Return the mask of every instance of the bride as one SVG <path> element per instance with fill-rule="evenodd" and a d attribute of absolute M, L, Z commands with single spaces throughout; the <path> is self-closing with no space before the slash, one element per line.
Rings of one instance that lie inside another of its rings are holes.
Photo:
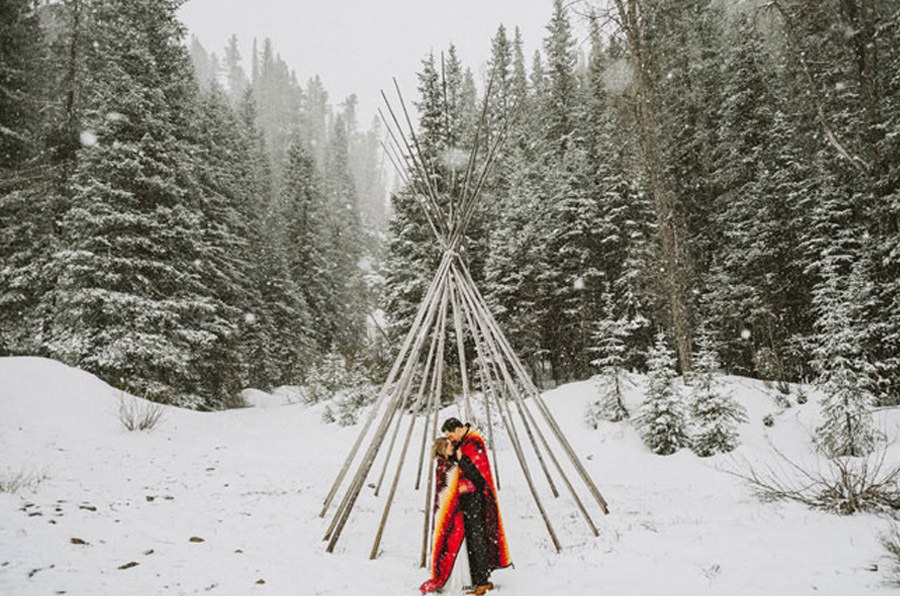
<path fill-rule="evenodd" d="M 421 585 L 420 589 L 423 594 L 439 590 L 449 594 L 458 594 L 471 589 L 471 579 L 465 542 L 463 515 L 458 502 L 458 494 L 474 491 L 475 487 L 472 483 L 460 477 L 453 444 L 447 437 L 440 437 L 435 440 L 432 452 L 436 463 L 434 529 L 431 568 L 431 578 Z"/>

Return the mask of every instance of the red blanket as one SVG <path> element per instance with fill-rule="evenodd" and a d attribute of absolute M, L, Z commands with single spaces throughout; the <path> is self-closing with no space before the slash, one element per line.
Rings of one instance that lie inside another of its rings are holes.
<path fill-rule="evenodd" d="M 448 579 L 465 536 L 462 511 L 458 506 L 459 474 L 459 466 L 440 458 L 436 472 L 434 526 L 431 569 L 431 578 L 421 585 L 420 589 L 423 594 L 441 589 Z"/>
<path fill-rule="evenodd" d="M 493 476 L 484 439 L 477 431 L 471 430 L 464 436 L 459 446 L 460 457 L 467 456 L 477 468 L 485 480 L 484 492 L 485 502 L 485 521 L 487 528 L 488 544 L 493 549 L 489 554 L 490 567 L 495 569 L 508 567 L 511 563 L 507 541 L 497 499 Z"/>
<path fill-rule="evenodd" d="M 440 589 L 447 582 L 465 535 L 463 516 L 458 500 L 460 484 L 470 482 L 460 476 L 460 466 L 439 459 L 436 474 L 435 523 L 431 567 L 431 578 L 419 586 L 423 594 Z M 485 502 L 485 522 L 487 527 L 488 543 L 493 548 L 489 555 L 490 566 L 494 569 L 507 567 L 511 564 L 507 541 L 499 509 L 493 477 L 483 437 L 475 431 L 468 431 L 459 446 L 460 457 L 467 456 L 477 468 L 485 480 L 484 492 Z"/>

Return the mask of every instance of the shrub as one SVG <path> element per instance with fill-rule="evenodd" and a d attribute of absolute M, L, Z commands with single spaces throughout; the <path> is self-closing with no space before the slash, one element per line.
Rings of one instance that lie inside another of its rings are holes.
<path fill-rule="evenodd" d="M 823 451 L 818 451 L 815 469 L 801 466 L 775 447 L 773 449 L 781 464 L 777 469 L 767 465 L 763 470 L 746 463 L 744 471 L 730 472 L 746 481 L 762 500 L 791 500 L 803 503 L 814 508 L 847 515 L 865 511 L 895 513 L 900 507 L 900 463 L 893 462 L 886 466 L 887 446 L 881 443 L 873 453 L 865 457 L 836 456 Z"/>
<path fill-rule="evenodd" d="M 23 490 L 33 490 L 43 481 L 47 478 L 46 474 L 33 471 L 28 472 L 22 470 L 15 472 L 7 472 L 0 475 L 0 493 L 8 493 L 12 494 L 17 493 Z"/>
<path fill-rule="evenodd" d="M 118 406 L 118 419 L 126 430 L 131 431 L 135 431 L 152 430 L 157 426 L 163 417 L 164 411 L 162 404 L 139 398 L 127 395 L 123 392 L 119 397 Z"/>

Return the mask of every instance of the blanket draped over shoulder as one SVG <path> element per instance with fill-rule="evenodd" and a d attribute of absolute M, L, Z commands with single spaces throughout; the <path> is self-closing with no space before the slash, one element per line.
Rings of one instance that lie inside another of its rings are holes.
<path fill-rule="evenodd" d="M 460 457 L 468 457 L 472 462 L 485 480 L 483 489 L 485 505 L 485 520 L 488 548 L 488 562 L 491 569 L 507 568 L 511 563 L 507 540 L 500 512 L 494 480 L 484 439 L 477 431 L 470 430 L 465 436 L 459 447 Z"/>
<path fill-rule="evenodd" d="M 440 458 L 436 472 L 434 526 L 431 567 L 431 578 L 421 585 L 420 589 L 423 594 L 440 589 L 447 582 L 464 538 L 463 512 L 458 505 L 459 467 L 453 463 Z"/>
<path fill-rule="evenodd" d="M 434 531 L 431 565 L 431 578 L 419 586 L 422 593 L 433 592 L 443 587 L 448 580 L 465 535 L 463 514 L 459 504 L 460 485 L 472 485 L 471 481 L 460 476 L 460 467 L 451 461 L 439 460 L 436 473 Z M 505 568 L 511 564 L 507 541 L 499 509 L 493 477 L 483 437 L 475 431 L 469 431 L 459 446 L 460 456 L 468 457 L 485 480 L 483 488 L 485 519 L 488 547 L 488 561 L 491 569 Z"/>

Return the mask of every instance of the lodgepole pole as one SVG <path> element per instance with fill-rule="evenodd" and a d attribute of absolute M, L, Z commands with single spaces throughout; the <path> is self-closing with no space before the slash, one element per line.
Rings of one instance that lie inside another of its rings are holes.
<path fill-rule="evenodd" d="M 438 344 L 438 330 L 436 327 L 432 337 L 432 341 L 428 358 L 428 364 L 423 374 L 419 397 L 416 403 L 419 404 L 423 398 L 425 390 L 426 381 L 431 373 L 433 366 L 436 366 L 435 356 L 440 353 L 437 348 Z M 424 458 L 425 447 L 428 431 L 428 421 L 430 417 L 431 403 L 433 400 L 433 389 L 426 406 L 426 415 L 423 426 L 422 441 L 418 468 L 416 478 L 415 490 L 419 490 Z"/>
<path fill-rule="evenodd" d="M 528 375 L 523 365 L 514 352 L 489 311 L 485 310 L 485 318 L 498 341 L 499 346 L 514 367 L 518 376 L 525 381 L 543 417 L 561 445 L 578 473 L 604 513 L 609 514 L 608 505 L 583 465 L 542 398 L 541 394 Z M 475 286 L 467 269 L 465 273 L 471 285 L 471 289 L 483 304 L 483 299 Z"/>
<path fill-rule="evenodd" d="M 497 392 L 493 392 L 498 413 L 510 439 L 514 450 L 532 496 L 540 512 L 548 532 L 557 551 L 561 552 L 561 546 L 541 500 L 538 494 L 520 443 L 512 422 L 505 414 Z M 468 289 L 459 283 L 462 293 L 463 301 L 466 305 L 466 314 L 469 319 L 470 326 L 474 331 L 475 327 L 471 320 L 478 321 L 478 313 L 472 307 L 468 293 Z M 488 370 L 486 360 L 479 337 L 484 337 L 480 334 L 473 334 L 481 366 Z"/>
<path fill-rule="evenodd" d="M 399 459 L 390 490 L 387 496 L 381 519 L 370 554 L 370 559 L 376 558 L 381 539 L 382 539 L 386 524 L 396 492 L 400 476 L 413 432 L 416 417 L 414 414 L 410 419 L 410 423 L 400 454 Z M 434 333 L 439 335 L 446 323 L 446 299 L 441 300 L 441 314 L 438 318 L 443 317 L 443 323 L 435 327 Z M 423 385 L 428 381 L 425 377 L 422 380 Z M 447 284 L 443 284 L 442 290 L 445 290 Z"/>
<path fill-rule="evenodd" d="M 435 367 L 435 374 L 432 395 L 433 418 L 432 435 L 436 436 L 440 405 L 440 396 L 442 392 L 446 329 L 446 318 L 452 278 L 448 282 L 443 302 L 442 323 L 440 329 L 440 340 L 438 349 L 439 359 L 439 367 Z M 426 564 L 428 551 L 428 540 L 432 508 L 434 474 L 429 471 L 425 499 L 422 553 L 420 566 L 424 568 Z"/>
<path fill-rule="evenodd" d="M 490 412 L 490 399 L 488 395 L 490 391 L 495 391 L 493 384 L 489 382 L 483 366 L 479 365 L 478 369 L 481 380 L 482 394 L 484 401 L 488 427 L 489 442 L 493 457 L 495 482 L 498 491 L 501 489 L 500 484 L 499 463 L 497 459 L 495 444 L 493 436 L 493 427 Z M 462 312 L 462 308 L 459 302 L 456 293 L 452 294 L 457 312 Z M 469 328 L 474 340 L 476 331 L 474 330 L 470 320 L 469 321 Z"/>
<path fill-rule="evenodd" d="M 332 552 L 359 494 L 366 477 L 374 461 L 375 455 L 383 440 L 393 412 L 386 412 L 368 449 L 364 455 L 359 468 L 344 497 L 326 534 L 325 539 L 329 541 L 327 552 Z M 439 291 L 442 291 L 449 275 L 449 257 L 445 256 L 435 277 Z M 416 358 L 407 358 L 398 388 L 405 390 L 407 386 L 414 367 Z M 422 328 L 429 328 L 436 314 L 438 304 L 436 300 L 429 299 L 425 323 Z M 418 333 L 415 340 L 412 354 L 419 354 L 426 334 Z M 396 409 L 398 400 L 396 396 L 389 405 Z"/>
<path fill-rule="evenodd" d="M 537 433 L 548 455 L 555 466 L 569 492 L 593 534 L 599 537 L 599 532 L 590 515 L 546 439 L 541 431 L 539 426 L 530 411 L 518 386 L 514 381 L 506 368 L 505 361 L 498 348 L 493 337 L 489 336 L 485 341 L 492 349 L 494 356 L 501 364 L 500 368 L 508 387 L 514 398 L 524 425 L 529 429 L 529 420 Z M 539 459 L 544 464 L 533 436 L 529 431 L 529 437 L 533 448 Z M 543 468 L 555 497 L 559 495 L 545 466 Z M 473 303 L 473 307 L 478 308 L 486 315 L 490 314 L 483 303 Z M 490 332 L 489 327 L 482 330 L 486 333 Z"/>
<path fill-rule="evenodd" d="M 386 472 L 391 455 L 394 451 L 394 444 L 400 431 L 400 427 L 403 423 L 403 411 L 407 399 L 405 396 L 400 407 L 400 413 L 397 417 L 397 424 L 394 425 L 394 431 L 391 436 L 391 440 L 387 454 L 384 459 L 384 465 L 381 469 L 381 473 L 378 477 L 378 483 L 375 489 L 375 497 L 381 490 L 381 485 L 384 480 L 384 476 Z M 431 343 L 431 347 L 428 351 L 428 356 L 425 361 L 425 369 L 422 375 L 423 378 L 427 377 L 434 357 L 435 343 L 435 338 L 433 337 Z M 416 414 L 415 409 L 421 400 L 425 390 L 424 384 L 420 384 L 419 393 L 413 405 L 413 415 Z M 408 397 L 410 393 L 405 394 Z"/>
<path fill-rule="evenodd" d="M 396 389 L 393 385 L 395 381 L 403 360 L 407 355 L 414 338 L 417 334 L 428 309 L 428 302 L 423 300 L 418 310 L 412 326 L 406 336 L 397 359 L 394 363 L 374 405 L 363 423 L 363 427 L 357 437 L 326 497 L 318 517 L 324 517 L 333 500 L 351 465 L 380 408 L 382 403 L 391 392 L 391 388 Z M 433 294 L 438 278 L 437 274 L 426 294 L 426 298 Z M 449 260 L 440 267 L 438 273 L 444 268 L 449 268 Z"/>
<path fill-rule="evenodd" d="M 457 348 L 461 377 L 463 396 L 465 407 L 465 418 L 469 420 L 473 420 L 473 412 L 469 392 L 469 383 L 463 338 L 463 331 L 458 302 L 456 294 L 454 279 L 451 278 L 450 283 L 451 301 L 451 305 L 453 309 L 454 329 L 456 337 Z M 488 441 L 492 442 L 492 436 Z M 490 426 L 489 433 L 491 433 Z"/>

